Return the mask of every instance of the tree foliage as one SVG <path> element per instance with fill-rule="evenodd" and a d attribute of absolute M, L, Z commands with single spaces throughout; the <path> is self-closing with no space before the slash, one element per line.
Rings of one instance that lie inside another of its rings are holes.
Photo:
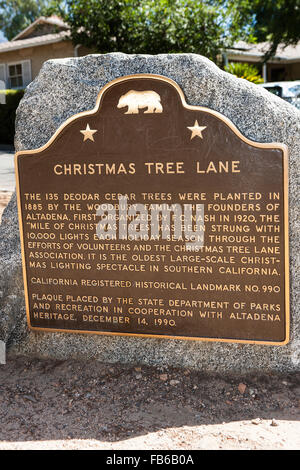
<path fill-rule="evenodd" d="M 117 51 L 129 53 L 145 53 L 149 54 L 168 53 L 198 53 L 215 60 L 221 49 L 232 44 L 234 38 L 233 27 L 229 36 L 227 25 L 227 13 L 218 0 L 206 0 L 200 1 L 188 0 L 67 0 L 66 12 L 62 15 L 71 28 L 71 35 L 74 43 L 83 45 L 102 53 Z"/>
<path fill-rule="evenodd" d="M 266 55 L 266 60 L 275 53 L 279 44 L 296 44 L 300 39 L 300 0 L 230 0 L 71 0 L 67 0 L 64 19 L 70 25 L 73 41 L 93 48 L 98 52 L 122 51 L 129 53 L 176 53 L 180 52 L 199 53 L 215 60 L 221 50 L 232 45 L 239 40 L 253 42 L 270 41 L 270 47 Z"/>
<path fill-rule="evenodd" d="M 8 40 L 10 40 L 39 17 L 47 14 L 49 9 L 53 3 L 51 0 L 0 0 L 0 29 Z"/>
<path fill-rule="evenodd" d="M 265 60 L 275 53 L 279 44 L 289 45 L 297 43 L 300 39 L 300 0 L 227 0 L 63 0 L 0 0 L 0 29 L 9 40 L 40 16 L 57 13 L 69 24 L 73 43 L 84 45 L 97 52 L 105 53 L 115 51 L 130 53 L 198 53 L 215 60 L 222 49 L 232 46 L 238 39 L 253 42 L 270 41 L 270 47 L 266 55 Z"/>
<path fill-rule="evenodd" d="M 236 0 L 224 0 L 220 1 L 230 14 L 230 27 L 236 28 L 236 24 L 239 24 L 242 32 L 254 42 L 261 42 L 268 41 L 271 45 L 266 52 L 265 59 L 266 60 L 275 54 L 280 43 L 285 46 L 298 44 L 300 37 L 300 0 L 241 0 L 237 3 Z"/>

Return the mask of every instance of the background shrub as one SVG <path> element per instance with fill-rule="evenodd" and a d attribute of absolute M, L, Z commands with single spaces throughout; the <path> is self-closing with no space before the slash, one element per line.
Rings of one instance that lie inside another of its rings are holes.
<path fill-rule="evenodd" d="M 24 94 L 24 90 L 0 90 L 0 94 L 5 94 L 5 104 L 0 104 L 0 144 L 8 144 L 13 145 L 14 141 L 15 127 L 15 120 L 16 110 L 18 106 L 20 101 Z"/>
<path fill-rule="evenodd" d="M 247 63 L 231 62 L 233 63 L 231 63 L 224 67 L 225 71 L 230 73 L 236 76 L 236 77 L 245 79 L 253 83 L 258 84 L 265 82 L 259 73 L 258 67 L 251 65 Z"/>

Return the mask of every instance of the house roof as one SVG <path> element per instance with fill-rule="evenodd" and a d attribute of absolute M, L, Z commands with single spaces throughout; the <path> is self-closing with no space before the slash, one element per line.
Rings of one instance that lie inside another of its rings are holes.
<path fill-rule="evenodd" d="M 62 31 L 58 33 L 48 34 L 41 36 L 33 37 L 26 39 L 16 40 L 0 43 L 0 54 L 4 52 L 8 52 L 20 49 L 38 46 L 59 42 L 65 39 L 68 39 L 70 35 L 69 31 Z"/>
<path fill-rule="evenodd" d="M 34 30 L 38 25 L 47 24 L 51 25 L 56 26 L 61 29 L 69 29 L 69 26 L 65 23 L 64 23 L 62 19 L 55 15 L 54 15 L 50 17 L 45 17 L 43 16 L 38 18 L 26 28 L 16 35 L 12 40 L 13 41 L 19 40 L 24 38 Z"/>
<path fill-rule="evenodd" d="M 270 47 L 270 42 L 264 42 L 256 44 L 252 44 L 241 41 L 235 45 L 227 51 L 228 55 L 234 55 L 252 57 L 260 58 L 267 52 Z M 296 45 L 288 45 L 290 46 L 279 45 L 277 49 L 276 54 L 269 60 L 270 62 L 274 61 L 278 62 L 279 61 L 289 62 L 296 61 L 300 61 L 300 42 Z"/>

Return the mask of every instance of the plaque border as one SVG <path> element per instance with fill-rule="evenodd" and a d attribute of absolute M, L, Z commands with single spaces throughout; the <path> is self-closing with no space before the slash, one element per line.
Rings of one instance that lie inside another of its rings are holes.
<path fill-rule="evenodd" d="M 22 265 L 27 323 L 30 330 L 35 331 L 40 331 L 52 333 L 64 333 L 115 336 L 126 336 L 147 338 L 185 340 L 194 341 L 249 344 L 254 344 L 274 346 L 285 346 L 290 340 L 290 308 L 289 275 L 289 232 L 288 201 L 288 148 L 285 144 L 276 142 L 266 143 L 253 141 L 244 136 L 230 119 L 221 113 L 212 109 L 206 107 L 195 105 L 190 105 L 186 102 L 184 94 L 179 85 L 173 80 L 163 75 L 153 74 L 135 74 L 122 76 L 111 81 L 104 85 L 98 93 L 95 106 L 92 110 L 82 111 L 70 117 L 62 123 L 48 141 L 42 146 L 36 149 L 16 151 L 14 158 L 18 214 L 21 249 Z M 191 110 L 201 111 L 212 115 L 224 122 L 239 138 L 249 145 L 258 148 L 280 149 L 282 151 L 283 173 L 284 219 L 283 217 L 284 229 L 284 250 L 285 282 L 285 340 L 277 342 L 261 340 L 249 340 L 222 338 L 193 337 L 136 333 L 127 333 L 100 331 L 76 330 L 35 327 L 31 325 L 29 307 L 29 297 L 27 279 L 25 256 L 23 226 L 20 188 L 18 164 L 18 159 L 20 155 L 37 154 L 45 150 L 52 144 L 62 131 L 66 127 L 72 122 L 81 117 L 90 116 L 96 114 L 99 110 L 104 93 L 111 87 L 120 83 L 133 79 L 152 79 L 166 82 L 173 86 L 179 94 L 183 108 Z"/>

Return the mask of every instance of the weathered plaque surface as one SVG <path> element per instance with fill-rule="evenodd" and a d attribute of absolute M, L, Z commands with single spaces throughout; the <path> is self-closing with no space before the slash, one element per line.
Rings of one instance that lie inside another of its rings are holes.
<path fill-rule="evenodd" d="M 64 123 L 46 145 L 36 150 L 22 151 L 16 154 L 17 187 L 27 315 L 30 328 L 36 330 L 148 336 L 286 345 L 289 339 L 287 195 L 287 148 L 279 143 L 262 144 L 250 141 L 224 116 L 210 109 L 187 105 L 179 86 L 168 78 L 154 75 L 134 75 L 115 80 L 101 90 L 94 110 L 75 115 Z"/>

